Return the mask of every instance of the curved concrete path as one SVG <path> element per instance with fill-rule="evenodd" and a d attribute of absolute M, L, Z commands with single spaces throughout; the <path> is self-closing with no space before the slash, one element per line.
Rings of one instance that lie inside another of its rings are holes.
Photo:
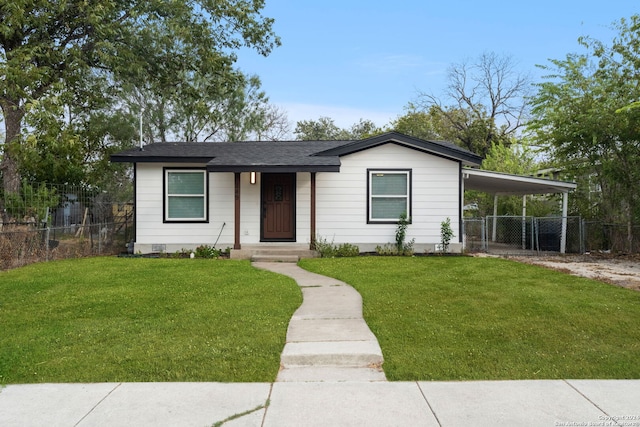
<path fill-rule="evenodd" d="M 294 279 L 302 289 L 303 303 L 294 314 L 289 324 L 285 345 L 281 358 L 281 369 L 275 381 L 279 382 L 312 381 L 387 381 L 382 369 L 383 357 L 377 340 L 364 320 L 362 313 L 362 298 L 354 288 L 338 280 L 303 270 L 294 263 L 282 262 L 253 262 L 252 266 L 288 276 Z"/>

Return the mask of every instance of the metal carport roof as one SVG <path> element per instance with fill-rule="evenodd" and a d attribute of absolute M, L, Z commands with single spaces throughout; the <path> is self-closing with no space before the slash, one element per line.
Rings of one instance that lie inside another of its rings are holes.
<path fill-rule="evenodd" d="M 507 195 L 518 195 L 523 196 L 523 217 L 526 216 L 526 195 L 562 193 L 562 225 L 560 247 L 560 252 L 565 254 L 566 248 L 568 197 L 568 192 L 576 188 L 576 183 L 553 180 L 481 170 L 475 169 L 465 168 L 462 170 L 463 178 L 463 185 L 465 190 L 475 190 L 489 193 L 494 195 L 494 219 L 497 215 L 497 200 L 498 196 Z M 492 241 L 496 241 L 496 229 L 494 220 L 492 237 Z"/>
<path fill-rule="evenodd" d="M 577 184 L 569 182 L 509 174 L 483 170 L 464 168 L 462 171 L 464 179 L 464 188 L 468 190 L 474 190 L 481 191 L 496 195 L 518 195 L 541 194 L 566 193 L 576 188 Z"/>

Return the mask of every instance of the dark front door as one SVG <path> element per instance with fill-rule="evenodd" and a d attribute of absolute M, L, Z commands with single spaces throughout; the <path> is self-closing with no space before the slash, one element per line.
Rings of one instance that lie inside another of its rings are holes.
<path fill-rule="evenodd" d="M 295 174 L 283 173 L 263 173 L 261 181 L 262 185 L 262 240 L 267 241 L 295 241 Z"/>

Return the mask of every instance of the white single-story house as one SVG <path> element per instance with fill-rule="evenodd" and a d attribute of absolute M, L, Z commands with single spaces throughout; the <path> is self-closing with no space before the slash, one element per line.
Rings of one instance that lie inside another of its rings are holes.
<path fill-rule="evenodd" d="M 415 252 L 435 251 L 441 239 L 441 223 L 449 217 L 455 238 L 450 245 L 450 251 L 461 251 L 464 183 L 469 167 L 478 168 L 482 158 L 449 142 L 423 140 L 392 132 L 358 141 L 301 141 L 182 143 L 155 143 L 111 155 L 111 162 L 131 162 L 134 167 L 135 211 L 134 251 L 142 253 L 192 250 L 201 244 L 232 249 L 232 257 L 249 257 L 253 247 L 299 246 L 309 249 L 317 237 L 336 244 L 346 243 L 357 245 L 361 252 L 375 251 L 376 246 L 394 242 L 399 217 L 404 211 L 410 219 L 406 240 L 415 239 Z"/>

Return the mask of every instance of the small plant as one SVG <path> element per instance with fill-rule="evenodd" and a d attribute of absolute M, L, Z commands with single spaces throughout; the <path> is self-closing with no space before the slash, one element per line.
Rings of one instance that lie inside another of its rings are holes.
<path fill-rule="evenodd" d="M 326 238 L 319 236 L 317 236 L 315 240 L 315 250 L 319 253 L 322 258 L 331 258 L 335 256 L 335 248 L 332 242 L 328 242 Z"/>
<path fill-rule="evenodd" d="M 405 211 L 400 215 L 395 234 L 396 246 L 398 254 L 402 253 L 404 249 L 406 236 L 406 230 L 410 222 Z"/>
<path fill-rule="evenodd" d="M 336 251 L 336 257 L 352 257 L 359 256 L 360 252 L 359 247 L 355 245 L 348 243 L 344 243 L 337 246 Z"/>
<path fill-rule="evenodd" d="M 172 258 L 177 258 L 175 259 L 182 258 L 187 258 L 190 256 L 191 252 L 192 251 L 183 248 L 180 250 L 176 251 L 169 256 Z"/>
<path fill-rule="evenodd" d="M 451 221 L 449 217 L 447 217 L 446 220 L 441 223 L 441 249 L 443 253 L 447 253 L 449 249 L 449 245 L 451 240 L 454 235 L 453 231 L 451 227 Z"/>
<path fill-rule="evenodd" d="M 391 256 L 398 255 L 397 248 L 395 245 L 388 243 L 387 244 L 380 246 L 381 245 L 376 246 L 375 250 L 378 255 L 385 256 Z"/>
<path fill-rule="evenodd" d="M 222 252 L 222 251 L 213 247 L 209 245 L 201 245 L 196 248 L 194 253 L 196 258 L 205 258 L 209 259 L 214 258 L 219 258 Z"/>
<path fill-rule="evenodd" d="M 360 252 L 358 246 L 347 243 L 336 245 L 332 242 L 328 242 L 326 238 L 318 236 L 315 241 L 315 248 L 322 258 L 347 257 L 353 257 L 358 256 Z"/>
<path fill-rule="evenodd" d="M 395 244 L 390 243 L 376 247 L 376 253 L 380 255 L 389 256 L 412 256 L 414 252 L 413 246 L 415 242 L 415 238 L 407 242 L 406 239 L 406 229 L 410 223 L 410 219 L 404 211 L 400 216 L 398 222 L 395 235 Z"/>

